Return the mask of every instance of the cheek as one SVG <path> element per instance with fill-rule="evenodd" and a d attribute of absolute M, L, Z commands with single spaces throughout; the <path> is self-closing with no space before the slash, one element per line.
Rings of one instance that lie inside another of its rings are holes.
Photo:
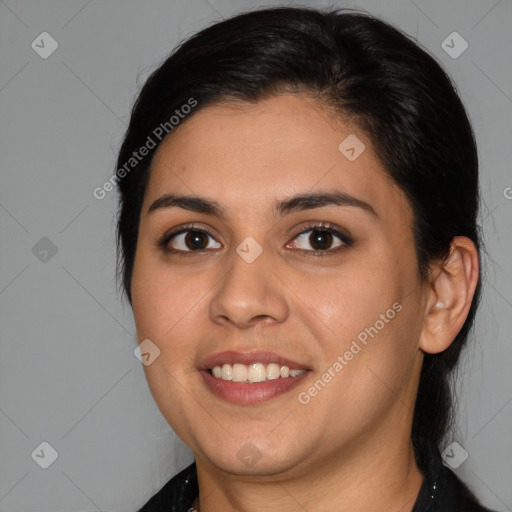
<path fill-rule="evenodd" d="M 325 364 L 318 373 L 318 378 L 309 388 L 298 390 L 306 392 L 306 396 L 301 395 L 302 400 L 309 399 L 311 403 L 304 408 L 304 422 L 310 421 L 307 416 L 322 418 L 324 423 L 331 425 L 327 429 L 334 439 L 353 436 L 357 432 L 383 421 L 393 407 L 401 416 L 414 407 L 409 393 L 416 352 L 413 343 L 409 342 L 407 325 L 411 322 L 403 309 L 386 323 L 374 322 L 362 328 L 358 326 L 351 326 L 355 335 L 340 336 L 338 343 L 332 346 L 326 356 Z"/>
<path fill-rule="evenodd" d="M 309 314 L 314 326 L 315 336 L 319 341 L 322 362 L 321 373 L 329 372 L 337 376 L 332 379 L 331 397 L 325 394 L 326 402 L 347 406 L 350 402 L 355 408 L 360 407 L 361 401 L 379 408 L 380 401 L 393 396 L 392 391 L 402 387 L 409 378 L 416 351 L 417 328 L 420 322 L 416 304 L 417 297 L 409 291 L 401 292 L 414 288 L 414 272 L 410 271 L 410 276 L 403 273 L 399 265 L 393 265 L 383 258 L 379 261 L 373 258 L 373 266 L 362 261 L 357 265 L 352 265 L 345 271 L 336 272 L 335 278 L 326 279 L 323 286 L 318 286 L 318 280 L 303 280 L 303 290 L 307 290 L 308 303 L 315 315 L 304 308 L 300 315 Z M 341 396 L 346 397 L 340 401 Z"/>
<path fill-rule="evenodd" d="M 148 256 L 142 251 L 137 255 L 132 280 L 132 305 L 139 342 L 148 338 L 158 347 L 159 355 L 150 365 L 143 367 L 148 385 L 156 403 L 164 417 L 182 439 L 187 439 L 188 425 L 189 420 L 187 412 L 191 409 L 190 397 L 193 390 L 190 386 L 190 374 L 193 364 L 190 358 L 190 348 L 193 344 L 193 334 L 197 328 L 197 311 L 198 299 L 204 295 L 205 287 L 192 278 L 186 280 L 186 286 L 183 280 L 155 261 L 154 256 Z"/>
<path fill-rule="evenodd" d="M 142 250 L 135 261 L 132 283 L 132 304 L 136 327 L 139 340 L 150 339 L 158 348 L 160 352 L 156 363 L 144 367 L 147 379 L 155 398 L 163 393 L 166 397 L 169 389 L 174 389 L 178 398 L 182 386 L 188 387 L 187 382 L 191 372 L 195 371 L 194 353 L 199 340 L 203 340 L 205 330 L 201 331 L 208 321 L 205 310 L 210 292 L 216 283 L 207 282 L 210 277 L 204 274 L 184 275 L 171 266 L 162 262 L 153 254 Z"/>
<path fill-rule="evenodd" d="M 198 298 L 204 294 L 204 285 L 193 279 L 184 279 L 175 271 L 171 271 L 170 265 L 165 265 L 153 254 L 149 254 L 149 250 L 141 249 L 137 255 L 134 265 L 131 288 L 132 296 L 132 306 L 138 333 L 142 336 L 152 337 L 156 340 L 162 340 L 169 336 L 174 327 L 178 325 L 180 320 L 188 314 L 193 314 L 194 305 L 198 303 Z"/>
<path fill-rule="evenodd" d="M 393 308 L 393 304 L 400 300 L 401 276 L 394 270 L 390 269 L 384 264 L 378 267 L 366 264 L 362 260 L 335 270 L 321 279 L 317 276 L 311 277 L 301 277 L 301 286 L 296 294 L 307 299 L 304 304 L 315 313 L 316 323 L 326 336 L 339 341 L 329 345 L 334 345 L 336 349 L 341 349 L 360 334 L 364 339 L 364 333 L 377 323 L 378 331 L 383 330 L 396 317 L 396 312 Z M 303 308 L 305 313 L 307 309 Z"/>

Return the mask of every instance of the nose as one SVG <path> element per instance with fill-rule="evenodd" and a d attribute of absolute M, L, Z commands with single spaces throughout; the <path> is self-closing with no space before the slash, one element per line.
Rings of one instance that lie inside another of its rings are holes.
<path fill-rule="evenodd" d="M 272 267 L 270 260 L 265 250 L 258 258 L 250 263 L 246 261 L 237 253 L 233 251 L 224 270 L 225 274 L 211 299 L 209 307 L 210 318 L 214 323 L 222 325 L 231 324 L 241 329 L 245 329 L 255 325 L 264 325 L 284 322 L 289 312 L 289 308 L 285 294 L 286 287 L 275 277 L 278 273 Z"/>

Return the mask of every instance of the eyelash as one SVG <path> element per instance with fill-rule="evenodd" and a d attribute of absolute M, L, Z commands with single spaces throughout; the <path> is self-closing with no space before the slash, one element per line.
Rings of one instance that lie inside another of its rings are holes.
<path fill-rule="evenodd" d="M 352 245 L 353 241 L 350 237 L 339 230 L 335 225 L 328 222 L 321 222 L 308 225 L 302 227 L 302 230 L 297 233 L 293 236 L 292 240 L 310 231 L 319 231 L 326 232 L 339 238 L 342 244 L 334 249 L 320 250 L 314 250 L 296 249 L 317 257 L 322 257 L 339 253 Z M 208 249 L 193 251 L 191 250 L 185 251 L 177 249 L 172 249 L 168 247 L 169 242 L 178 235 L 192 231 L 205 234 L 215 239 L 213 234 L 208 230 L 204 228 L 199 228 L 193 224 L 187 224 L 170 233 L 163 235 L 155 244 L 165 253 L 170 254 L 174 254 L 185 257 L 191 256 L 195 254 L 199 254 L 210 251 Z"/>

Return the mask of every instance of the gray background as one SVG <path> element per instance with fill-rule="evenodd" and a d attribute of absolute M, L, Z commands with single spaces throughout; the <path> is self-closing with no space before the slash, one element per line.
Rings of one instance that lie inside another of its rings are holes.
<path fill-rule="evenodd" d="M 191 452 L 178 441 L 160 414 L 148 390 L 141 363 L 132 355 L 137 342 L 130 307 L 120 301 L 114 282 L 115 260 L 114 229 L 115 191 L 100 202 L 91 193 L 115 171 L 115 157 L 127 124 L 130 107 L 145 78 L 181 39 L 212 22 L 245 9 L 286 3 L 222 0 L 138 1 L 0 0 L 0 223 L 1 229 L 0 268 L 0 511 L 135 511 L 176 472 L 192 462 Z M 484 294 L 471 347 L 463 359 L 458 386 L 460 393 L 459 430 L 453 437 L 470 455 L 456 471 L 476 492 L 487 506 L 503 511 L 512 510 L 512 443 L 508 434 L 512 421 L 511 333 L 512 323 L 512 249 L 510 240 L 512 212 L 511 134 L 512 96 L 512 2 L 505 0 L 452 1 L 402 0 L 361 1 L 346 5 L 363 7 L 413 35 L 435 55 L 456 82 L 474 124 L 481 158 L 482 220 L 488 252 Z M 58 452 L 58 459 L 47 469 L 42 469 L 30 455 L 45 440 Z M 49 58 L 43 60 L 30 45 L 45 30 L 60 46 Z M 470 44 L 467 50 L 455 60 L 440 45 L 455 30 Z M 42 252 L 48 245 L 47 237 L 57 249 L 56 254 Z M 323 2 L 309 2 L 304 5 L 330 5 Z"/>

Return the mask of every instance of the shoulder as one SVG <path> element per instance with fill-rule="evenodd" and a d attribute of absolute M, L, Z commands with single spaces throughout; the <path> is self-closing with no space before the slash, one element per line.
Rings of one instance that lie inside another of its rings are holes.
<path fill-rule="evenodd" d="M 194 462 L 169 480 L 159 491 L 148 500 L 138 512 L 188 512 L 198 492 L 198 488 L 196 468 Z"/>

